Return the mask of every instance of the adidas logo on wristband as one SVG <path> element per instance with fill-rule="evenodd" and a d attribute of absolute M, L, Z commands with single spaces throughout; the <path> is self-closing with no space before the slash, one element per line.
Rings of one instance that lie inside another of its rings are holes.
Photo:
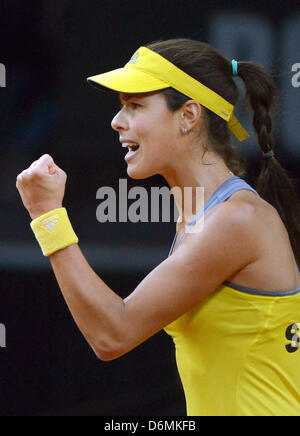
<path fill-rule="evenodd" d="M 65 208 L 62 207 L 52 210 L 29 223 L 41 248 L 44 256 L 49 256 L 57 251 L 62 250 L 71 245 L 78 243 L 78 239 L 69 220 L 67 212 Z"/>
<path fill-rule="evenodd" d="M 48 230 L 53 231 L 54 229 L 54 228 L 58 222 L 59 215 L 57 214 L 56 214 L 42 221 L 40 224 L 42 227 L 46 227 Z"/>

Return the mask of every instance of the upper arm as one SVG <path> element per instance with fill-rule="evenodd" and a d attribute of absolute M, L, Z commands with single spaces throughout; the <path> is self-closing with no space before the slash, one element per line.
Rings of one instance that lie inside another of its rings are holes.
<path fill-rule="evenodd" d="M 180 248 L 153 270 L 125 300 L 124 323 L 122 327 L 123 333 L 122 350 L 119 350 L 119 355 L 123 354 L 136 346 L 160 330 L 206 298 L 231 275 L 243 268 L 254 260 L 256 251 L 255 241 L 253 237 L 255 217 L 251 208 L 247 205 L 238 207 L 235 205 L 225 203 L 205 220 L 204 229 L 199 233 L 193 233 L 187 234 Z"/>

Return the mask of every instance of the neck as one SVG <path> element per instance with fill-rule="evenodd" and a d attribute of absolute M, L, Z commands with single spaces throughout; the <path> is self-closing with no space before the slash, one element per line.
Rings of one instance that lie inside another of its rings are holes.
<path fill-rule="evenodd" d="M 234 176 L 223 161 L 217 164 L 206 165 L 192 164 L 189 169 L 186 168 L 178 169 L 174 172 L 170 172 L 164 175 L 165 178 L 172 191 L 179 215 L 178 221 L 183 227 L 193 220 L 195 216 L 204 206 L 219 186 L 220 186 L 227 180 Z"/>

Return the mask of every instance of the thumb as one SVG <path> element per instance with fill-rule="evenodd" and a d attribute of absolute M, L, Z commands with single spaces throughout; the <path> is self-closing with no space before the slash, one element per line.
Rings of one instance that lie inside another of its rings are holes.
<path fill-rule="evenodd" d="M 56 173 L 57 167 L 53 159 L 49 154 L 45 154 L 38 160 L 40 161 L 39 164 L 47 169 L 49 174 L 52 175 Z"/>
<path fill-rule="evenodd" d="M 50 166 L 48 164 L 48 170 L 50 175 L 52 175 L 56 173 L 56 166 L 55 164 Z"/>

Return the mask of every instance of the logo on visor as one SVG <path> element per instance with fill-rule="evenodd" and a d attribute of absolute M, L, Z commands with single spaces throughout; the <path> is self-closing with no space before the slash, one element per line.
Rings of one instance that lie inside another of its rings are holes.
<path fill-rule="evenodd" d="M 139 56 L 139 51 L 137 51 L 131 58 L 128 63 L 132 63 L 132 64 L 136 63 L 137 60 Z"/>

